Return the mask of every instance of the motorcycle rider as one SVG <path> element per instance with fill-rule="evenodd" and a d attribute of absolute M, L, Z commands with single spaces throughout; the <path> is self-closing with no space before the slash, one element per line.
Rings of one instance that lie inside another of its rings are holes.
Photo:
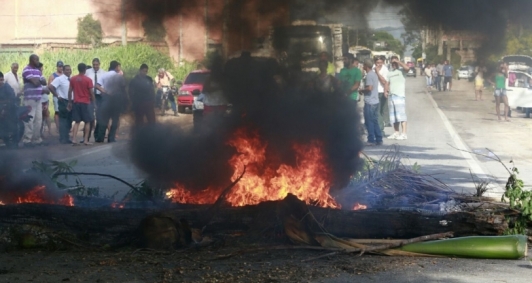
<path fill-rule="evenodd" d="M 177 116 L 177 107 L 176 102 L 171 90 L 171 86 L 173 85 L 174 79 L 171 73 L 170 73 L 163 68 L 158 69 L 158 74 L 155 79 L 155 84 L 157 89 L 156 98 L 156 107 L 163 110 L 166 105 L 162 105 L 163 99 L 162 99 L 164 94 L 162 89 L 166 87 L 168 96 L 167 98 L 170 103 L 175 116 Z"/>

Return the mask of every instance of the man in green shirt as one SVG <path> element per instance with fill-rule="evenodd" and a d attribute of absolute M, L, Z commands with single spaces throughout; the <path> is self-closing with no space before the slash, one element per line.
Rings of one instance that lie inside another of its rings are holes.
<path fill-rule="evenodd" d="M 355 58 L 353 54 L 349 53 L 344 57 L 344 63 L 345 67 L 340 71 L 338 78 L 340 82 L 341 89 L 344 94 L 349 97 L 355 101 L 359 101 L 359 95 L 358 91 L 362 77 L 362 72 L 358 67 L 359 63 L 358 59 Z"/>

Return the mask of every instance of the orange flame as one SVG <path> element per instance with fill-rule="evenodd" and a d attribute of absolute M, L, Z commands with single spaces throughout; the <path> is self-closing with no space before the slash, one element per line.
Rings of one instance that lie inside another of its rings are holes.
<path fill-rule="evenodd" d="M 359 204 L 361 203 L 356 203 L 353 208 L 353 210 L 363 210 L 367 209 L 367 205 Z"/>
<path fill-rule="evenodd" d="M 55 204 L 67 206 L 74 206 L 74 201 L 72 196 L 68 194 L 63 195 L 60 199 L 56 200 L 50 198 L 50 196 L 47 196 L 45 191 L 47 186 L 41 185 L 35 187 L 31 190 L 22 196 L 17 197 L 16 203 L 40 203 Z"/>
<path fill-rule="evenodd" d="M 292 147 L 296 156 L 297 165 L 293 166 L 285 164 L 278 165 L 266 164 L 266 151 L 268 144 L 261 140 L 257 132 L 241 128 L 237 130 L 228 144 L 236 149 L 237 153 L 228 161 L 234 170 L 230 181 L 235 181 L 242 173 L 245 167 L 246 172 L 225 199 L 233 206 L 253 205 L 265 201 L 273 201 L 283 199 L 290 193 L 309 204 L 313 204 L 322 207 L 341 208 L 329 194 L 330 184 L 332 174 L 326 163 L 325 156 L 323 152 L 323 143 L 318 141 L 312 141 L 304 145 L 295 143 Z M 191 193 L 179 184 L 166 194 L 173 202 L 203 204 L 214 203 L 221 191 L 209 188 L 198 193 Z"/>

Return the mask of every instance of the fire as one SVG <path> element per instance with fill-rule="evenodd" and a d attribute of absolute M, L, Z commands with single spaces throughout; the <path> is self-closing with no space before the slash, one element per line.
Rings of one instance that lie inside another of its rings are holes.
<path fill-rule="evenodd" d="M 46 193 L 46 186 L 40 185 L 35 187 L 21 196 L 16 196 L 12 198 L 12 202 L 3 200 L 7 202 L 0 201 L 0 205 L 4 205 L 10 203 L 18 203 L 16 204 L 25 203 L 39 203 L 54 204 L 68 206 L 74 206 L 74 200 L 72 196 L 66 193 L 58 199 L 53 197 Z"/>
<path fill-rule="evenodd" d="M 367 209 L 367 205 L 359 204 L 361 203 L 356 203 L 353 208 L 353 210 L 363 210 Z"/>
<path fill-rule="evenodd" d="M 237 130 L 228 144 L 236 149 L 237 153 L 227 162 L 234 170 L 230 181 L 235 181 L 246 169 L 245 174 L 226 197 L 227 201 L 233 206 L 253 205 L 265 201 L 281 200 L 291 193 L 307 203 L 323 207 L 338 208 L 340 207 L 329 194 L 332 173 L 328 167 L 323 150 L 323 143 L 319 141 L 311 141 L 307 144 L 300 144 L 294 143 L 292 147 L 296 157 L 296 165 L 280 164 L 268 164 L 266 153 L 268 144 L 261 140 L 257 132 L 242 128 Z M 192 193 L 186 190 L 182 185 L 176 184 L 176 186 L 166 194 L 173 202 L 203 204 L 214 203 L 221 190 L 209 188 L 198 193 Z"/>
<path fill-rule="evenodd" d="M 124 203 L 115 202 L 114 201 L 111 205 L 112 208 L 116 208 L 123 209 L 125 205 Z"/>
<path fill-rule="evenodd" d="M 211 189 L 207 189 L 203 190 L 198 193 L 193 194 L 189 191 L 185 189 L 185 187 L 179 184 L 175 184 L 177 186 L 166 193 L 166 197 L 176 203 L 202 204 L 210 204 L 215 202 L 219 194 L 216 190 Z"/>

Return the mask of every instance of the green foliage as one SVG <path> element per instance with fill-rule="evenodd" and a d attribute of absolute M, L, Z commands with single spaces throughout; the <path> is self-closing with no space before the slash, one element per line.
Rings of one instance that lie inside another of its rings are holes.
<path fill-rule="evenodd" d="M 511 174 L 505 186 L 505 192 L 500 200 L 503 202 L 509 201 L 510 208 L 515 209 L 520 211 L 520 214 L 514 219 L 509 219 L 512 226 L 504 234 L 526 234 L 527 225 L 529 221 L 532 221 L 532 191 L 524 190 L 524 182 L 518 178 L 519 171 L 515 166 L 511 170 Z"/>
<path fill-rule="evenodd" d="M 422 57 L 422 47 L 421 43 L 418 43 L 415 47 L 412 52 L 412 56 L 414 61 L 414 63 L 417 59 Z"/>
<path fill-rule="evenodd" d="M 77 64 L 82 62 L 90 65 L 93 58 L 98 57 L 101 62 L 101 67 L 106 70 L 111 60 L 118 60 L 121 64 L 126 78 L 132 78 L 137 72 L 142 63 L 146 63 L 150 67 L 149 76 L 155 76 L 158 68 L 164 68 L 173 74 L 176 79 L 183 79 L 189 71 L 195 68 L 195 64 L 184 62 L 179 66 L 167 55 L 145 44 L 137 43 L 139 44 L 129 44 L 126 46 L 114 46 L 102 47 L 89 50 L 68 50 L 46 51 L 40 55 L 40 60 L 44 65 L 44 75 L 47 77 L 56 70 L 55 63 L 59 60 L 72 66 L 74 75 L 77 73 L 76 68 Z M 0 71 L 9 71 L 11 62 L 18 62 L 22 68 L 26 65 L 29 60 L 29 54 L 9 53 L 1 56 L 6 60 L 0 60 Z"/>
<path fill-rule="evenodd" d="M 73 167 L 77 164 L 77 160 L 74 160 L 68 163 L 57 161 L 33 161 L 32 164 L 31 170 L 37 172 L 42 173 L 50 178 L 51 181 L 55 183 L 58 188 L 62 189 L 68 187 L 57 179 L 61 176 L 55 176 L 55 174 L 60 173 L 70 173 L 74 172 Z M 81 186 L 81 181 L 76 176 L 76 183 Z M 62 176 L 61 177 L 68 181 L 68 175 Z"/>
<path fill-rule="evenodd" d="M 78 28 L 77 43 L 82 44 L 91 44 L 96 47 L 101 45 L 103 34 L 101 24 L 99 20 L 95 20 L 92 16 L 92 14 L 88 14 L 82 18 L 78 18 Z"/>
<path fill-rule="evenodd" d="M 166 35 L 166 30 L 163 24 L 162 19 L 158 17 L 154 18 L 150 17 L 143 21 L 142 24 L 145 33 L 145 37 L 146 37 L 148 41 L 157 42 L 164 41 L 164 39 Z"/>

